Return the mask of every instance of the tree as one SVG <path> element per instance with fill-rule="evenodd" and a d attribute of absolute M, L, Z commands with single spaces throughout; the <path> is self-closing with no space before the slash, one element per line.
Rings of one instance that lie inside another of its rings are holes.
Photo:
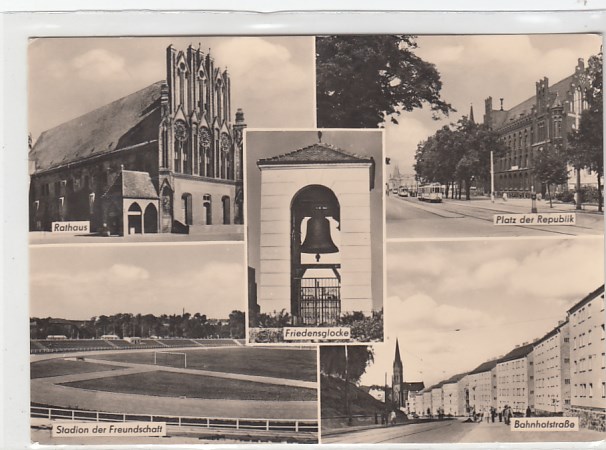
<path fill-rule="evenodd" d="M 568 147 L 568 161 L 575 167 L 578 175 L 580 169 L 585 168 L 596 174 L 598 189 L 598 211 L 603 212 L 602 179 L 604 170 L 603 163 L 603 84 L 602 80 L 603 72 L 603 52 L 598 54 L 590 57 L 586 71 L 587 82 L 584 94 L 588 108 L 582 112 L 578 128 L 569 134 Z M 577 209 L 581 208 L 580 181 L 577 177 Z"/>
<path fill-rule="evenodd" d="M 374 361 L 374 353 L 372 348 L 368 346 L 347 346 L 347 365 L 346 367 L 345 346 L 326 346 L 321 348 L 320 355 L 320 365 L 322 373 L 337 376 L 345 380 L 347 371 L 347 378 L 349 382 L 357 383 L 365 372 L 368 365 Z"/>
<path fill-rule="evenodd" d="M 359 36 L 343 35 L 316 38 L 316 85 L 318 126 L 329 128 L 372 128 L 377 127 L 389 118 L 393 123 L 398 123 L 396 117 L 403 111 L 408 111 L 428 105 L 436 118 L 455 110 L 440 98 L 441 82 L 439 73 L 434 65 L 421 59 L 413 53 L 417 46 L 414 36 L 402 35 L 377 35 Z"/>
<path fill-rule="evenodd" d="M 233 310 L 229 315 L 229 332 L 231 338 L 237 338 L 241 339 L 245 337 L 245 316 L 243 312 L 237 310 Z"/>
<path fill-rule="evenodd" d="M 495 157 L 499 157 L 505 153 L 506 149 L 496 133 L 485 124 L 477 124 L 464 116 L 453 128 L 444 126 L 420 145 L 415 156 L 416 161 L 415 168 L 418 178 L 427 182 L 439 182 L 447 185 L 455 180 L 459 182 L 459 186 L 465 185 L 466 200 L 470 200 L 471 186 L 473 179 L 486 183 L 490 174 L 490 153 L 493 152 Z"/>
<path fill-rule="evenodd" d="M 564 155 L 556 151 L 542 150 L 536 155 L 532 171 L 535 178 L 546 185 L 550 203 L 550 208 L 553 208 L 550 186 L 554 184 L 565 184 L 568 179 L 567 159 Z"/>

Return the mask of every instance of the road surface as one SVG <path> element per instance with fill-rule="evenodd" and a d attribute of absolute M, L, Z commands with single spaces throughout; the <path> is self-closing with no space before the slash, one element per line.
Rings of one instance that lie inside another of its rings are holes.
<path fill-rule="evenodd" d="M 493 215 L 506 213 L 517 214 L 531 213 L 531 201 L 527 199 L 511 199 L 505 202 L 501 198 L 492 203 L 487 199 L 475 199 L 470 201 L 446 199 L 441 203 L 427 203 L 411 197 L 403 198 L 391 195 L 386 200 L 386 227 L 388 239 L 401 238 L 439 238 L 484 237 L 535 236 L 562 236 L 603 235 L 604 231 L 603 215 L 598 213 L 595 207 L 588 207 L 582 211 L 575 211 L 574 206 L 567 204 L 554 204 L 554 208 L 550 208 L 548 202 L 543 201 L 537 202 L 538 213 L 576 213 L 576 225 L 535 225 L 525 226 L 517 225 L 493 226 Z"/>
<path fill-rule="evenodd" d="M 382 427 L 322 437 L 322 443 L 330 444 L 345 443 L 354 444 L 387 443 L 462 443 L 505 442 L 585 442 L 598 441 L 604 438 L 603 434 L 596 431 L 582 429 L 578 431 L 550 432 L 521 432 L 511 431 L 509 427 L 501 423 L 465 423 L 459 419 L 436 421 L 389 427 L 387 428 Z"/>

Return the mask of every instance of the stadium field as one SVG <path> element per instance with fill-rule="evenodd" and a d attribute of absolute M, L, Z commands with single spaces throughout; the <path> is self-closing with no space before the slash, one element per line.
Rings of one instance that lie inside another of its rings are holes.
<path fill-rule="evenodd" d="M 203 370 L 290 379 L 315 382 L 317 378 L 316 371 L 316 349 L 305 350 L 295 349 L 281 349 L 244 347 L 189 350 L 178 350 L 178 353 L 187 353 L 187 368 Z M 154 352 L 125 352 L 114 354 L 96 354 L 95 359 L 123 362 L 127 363 L 154 364 Z M 171 366 L 178 367 L 183 364 L 182 359 L 175 357 Z M 175 351 L 167 349 L 162 351 Z"/>
<path fill-rule="evenodd" d="M 34 362 L 30 364 L 30 373 L 31 379 L 43 378 L 82 373 L 86 373 L 116 370 L 122 370 L 123 368 L 115 366 L 76 360 L 69 360 L 61 358 L 53 359 Z"/>
<path fill-rule="evenodd" d="M 63 383 L 64 386 L 90 390 L 97 390 L 118 393 L 148 395 L 164 397 L 177 397 L 232 400 L 298 401 L 315 401 L 317 396 L 317 390 L 298 387 L 276 385 L 239 380 L 235 380 L 182 373 L 168 372 L 160 370 L 126 375 L 119 375 L 97 379 Z"/>

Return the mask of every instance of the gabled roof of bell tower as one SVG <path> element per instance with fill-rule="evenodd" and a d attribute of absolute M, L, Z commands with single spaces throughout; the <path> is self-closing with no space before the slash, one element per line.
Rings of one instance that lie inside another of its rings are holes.
<path fill-rule="evenodd" d="M 316 143 L 309 146 L 287 153 L 264 159 L 258 161 L 258 165 L 276 165 L 299 164 L 323 164 L 346 163 L 368 163 L 372 162 L 370 158 L 358 156 L 341 149 L 325 143 Z"/>

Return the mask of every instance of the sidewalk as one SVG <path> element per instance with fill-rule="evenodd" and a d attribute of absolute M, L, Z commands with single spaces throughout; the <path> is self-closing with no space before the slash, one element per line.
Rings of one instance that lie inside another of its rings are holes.
<path fill-rule="evenodd" d="M 462 199 L 443 199 L 444 203 L 468 205 L 490 209 L 497 209 L 501 211 L 510 207 L 513 212 L 530 212 L 532 204 L 531 199 L 515 198 L 511 198 L 505 201 L 501 198 L 496 198 L 493 204 L 489 198 L 485 197 L 472 197 L 469 201 Z M 598 212 L 598 204 L 583 204 L 581 210 L 576 210 L 574 204 L 570 203 L 563 203 L 556 201 L 553 202 L 553 208 L 550 208 L 549 200 L 536 200 L 536 206 L 538 211 L 543 213 L 554 212 L 572 212 L 594 214 L 602 215 L 603 213 Z"/>
<path fill-rule="evenodd" d="M 468 433 L 459 442 L 472 443 L 503 442 L 540 442 L 544 441 L 553 442 L 587 442 L 600 441 L 604 439 L 604 435 L 597 431 L 582 429 L 578 431 L 526 432 L 511 431 L 510 426 L 498 421 L 494 423 L 489 423 L 485 422 L 474 424 Z"/>

